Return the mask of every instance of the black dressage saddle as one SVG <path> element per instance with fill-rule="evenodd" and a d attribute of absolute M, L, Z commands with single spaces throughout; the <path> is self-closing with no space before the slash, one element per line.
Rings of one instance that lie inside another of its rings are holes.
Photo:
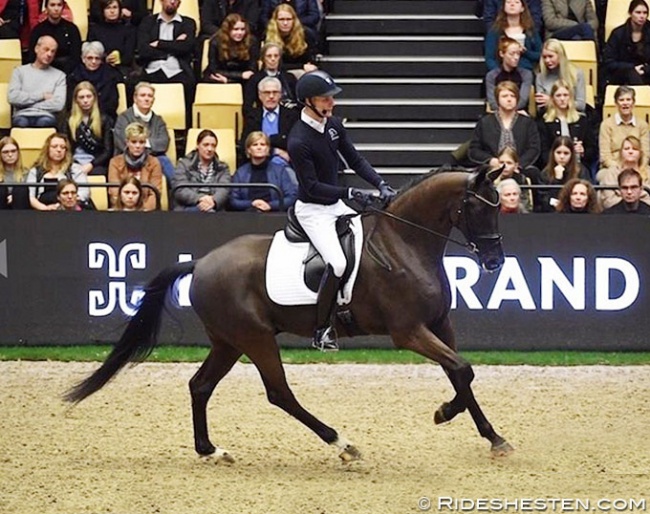
<path fill-rule="evenodd" d="M 300 224 L 295 214 L 293 206 L 287 212 L 288 221 L 284 229 L 285 235 L 288 241 L 296 243 L 306 242 L 310 244 L 308 254 L 304 261 L 305 266 L 304 277 L 305 283 L 310 290 L 318 292 L 319 287 L 326 265 L 322 257 L 311 243 L 309 238 Z M 347 265 L 341 280 L 341 290 L 349 278 L 354 267 L 355 259 L 355 236 L 351 226 L 351 219 L 355 214 L 341 216 L 337 219 L 336 226 L 337 235 L 347 261 Z"/>

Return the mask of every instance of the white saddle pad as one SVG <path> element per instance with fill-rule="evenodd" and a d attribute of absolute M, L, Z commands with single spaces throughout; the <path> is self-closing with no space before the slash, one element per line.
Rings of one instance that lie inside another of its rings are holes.
<path fill-rule="evenodd" d="M 267 257 L 266 274 L 266 284 L 267 292 L 271 300 L 280 305 L 311 305 L 317 303 L 317 293 L 309 289 L 304 281 L 305 260 L 308 254 L 309 243 L 294 243 L 287 240 L 283 230 L 276 232 Z M 360 216 L 356 216 L 351 220 L 351 225 L 355 238 L 355 262 L 351 275 L 338 298 L 338 305 L 346 305 L 351 301 L 353 288 L 358 272 L 363 242 L 363 229 Z"/>

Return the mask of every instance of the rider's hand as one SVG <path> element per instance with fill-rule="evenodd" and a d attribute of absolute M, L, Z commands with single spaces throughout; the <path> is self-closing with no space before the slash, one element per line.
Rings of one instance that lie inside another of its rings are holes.
<path fill-rule="evenodd" d="M 365 207 L 367 205 L 373 202 L 375 197 L 371 192 L 365 190 L 354 188 L 349 188 L 348 193 L 348 198 L 354 200 Z"/>
<path fill-rule="evenodd" d="M 383 181 L 379 184 L 380 198 L 383 203 L 387 205 L 397 194 L 397 193 L 387 182 Z"/>

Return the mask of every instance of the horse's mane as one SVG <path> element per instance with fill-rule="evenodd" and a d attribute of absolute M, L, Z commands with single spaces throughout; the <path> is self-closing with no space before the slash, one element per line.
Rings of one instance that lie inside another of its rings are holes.
<path fill-rule="evenodd" d="M 429 172 L 409 180 L 400 190 L 400 191 L 393 200 L 394 201 L 398 199 L 422 183 L 430 179 L 443 173 L 452 172 L 461 172 L 470 173 L 476 170 L 472 169 L 469 169 L 458 166 L 457 168 L 449 165 L 444 165 L 440 167 L 431 169 Z"/>

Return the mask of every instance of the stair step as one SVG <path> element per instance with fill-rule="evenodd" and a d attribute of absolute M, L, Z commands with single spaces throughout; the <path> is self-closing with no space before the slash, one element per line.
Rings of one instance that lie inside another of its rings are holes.
<path fill-rule="evenodd" d="M 354 122 L 350 121 L 345 123 L 347 131 L 356 144 L 382 144 L 387 141 L 397 144 L 417 144 L 415 145 L 445 143 L 458 145 L 471 137 L 475 126 L 475 122 Z"/>
<path fill-rule="evenodd" d="M 375 77 L 394 76 L 407 77 L 411 76 L 420 77 L 483 77 L 486 72 L 484 57 L 464 56 L 430 56 L 426 57 L 396 56 L 324 56 L 320 62 L 320 66 L 335 77 L 346 76 L 357 76 Z"/>
<path fill-rule="evenodd" d="M 360 35 L 365 34 L 371 35 L 382 34 L 406 34 L 413 35 L 417 34 L 430 35 L 456 34 L 477 35 L 483 35 L 485 30 L 484 22 L 471 15 L 344 15 L 331 14 L 327 16 L 326 27 L 327 33 L 331 35 L 338 34 Z"/>
<path fill-rule="evenodd" d="M 365 98 L 370 94 L 375 98 L 394 98 L 398 97 L 419 98 L 480 98 L 482 94 L 482 78 L 408 78 L 394 77 L 378 78 L 359 78 L 355 77 L 341 78 L 336 77 L 336 82 L 344 89 L 339 98 Z"/>
<path fill-rule="evenodd" d="M 448 99 L 350 99 L 339 98 L 336 104 L 336 114 L 341 117 L 353 121 L 380 121 L 406 121 L 410 120 L 417 121 L 471 121 L 475 123 L 485 111 L 484 101 L 475 99 L 456 99 L 452 101 Z"/>
<path fill-rule="evenodd" d="M 481 56 L 483 52 L 483 36 L 358 36 L 336 35 L 327 37 L 329 53 L 336 56 L 357 55 L 389 55 L 394 56 L 401 55 L 420 56 L 443 55 L 470 55 Z"/>
<path fill-rule="evenodd" d="M 356 144 L 356 147 L 373 166 L 417 166 L 430 167 L 439 166 L 450 161 L 450 153 L 457 148 L 457 144 L 432 144 L 412 145 L 385 143 L 383 144 Z"/>
<path fill-rule="evenodd" d="M 397 1 L 391 0 L 336 0 L 333 6 L 333 13 L 338 14 L 363 14 L 367 13 L 384 14 L 436 14 L 440 13 L 473 15 L 475 8 L 475 0 L 438 0 L 434 1 L 426 0 L 401 0 Z"/>

